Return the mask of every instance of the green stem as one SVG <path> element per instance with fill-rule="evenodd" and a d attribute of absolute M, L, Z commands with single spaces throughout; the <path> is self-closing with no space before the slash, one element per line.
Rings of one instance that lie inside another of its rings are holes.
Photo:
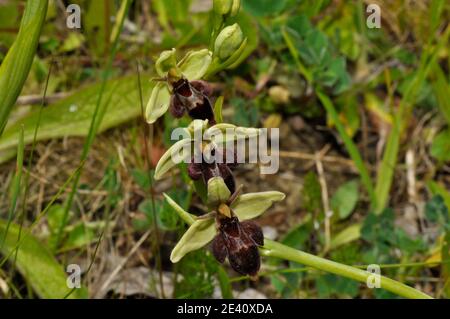
<path fill-rule="evenodd" d="M 328 260 L 290 247 L 280 243 L 265 238 L 264 241 L 265 245 L 260 250 L 261 255 L 268 257 L 273 257 L 296 262 L 306 266 L 361 282 L 366 283 L 373 274 L 358 268 Z M 384 276 L 380 276 L 380 280 L 381 288 L 403 297 L 413 299 L 433 299 L 430 296 L 420 291 L 394 280 Z M 188 225 L 192 225 L 195 220 L 192 215 L 184 213 L 184 209 L 180 208 L 175 210 L 179 215 Z M 175 202 L 165 195 L 166 199 L 178 206 Z"/>
<path fill-rule="evenodd" d="M 350 266 L 342 264 L 329 260 L 301 251 L 292 248 L 277 242 L 265 239 L 265 246 L 259 250 L 263 256 L 279 258 L 300 263 L 307 266 L 330 273 L 355 280 L 360 282 L 367 283 L 368 280 L 373 274 L 369 272 Z M 380 275 L 380 283 L 382 288 L 403 297 L 413 299 L 433 299 L 430 296 L 420 291 L 389 278 Z"/>

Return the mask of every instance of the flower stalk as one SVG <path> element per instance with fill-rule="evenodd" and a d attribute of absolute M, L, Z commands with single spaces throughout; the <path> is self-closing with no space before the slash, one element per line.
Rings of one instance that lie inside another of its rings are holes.
<path fill-rule="evenodd" d="M 299 263 L 306 266 L 361 282 L 365 284 L 372 274 L 363 270 L 347 265 L 339 263 L 320 257 L 295 249 L 275 241 L 265 238 L 264 241 L 265 245 L 259 249 L 261 256 L 278 258 Z M 380 276 L 381 288 L 391 292 L 402 297 L 412 299 L 433 299 L 430 296 L 418 290 L 399 282 L 384 276 Z M 192 215 L 179 216 L 188 224 L 190 225 L 196 220 Z M 182 213 L 177 211 L 180 214 Z"/>
<path fill-rule="evenodd" d="M 339 263 L 323 258 L 298 250 L 292 248 L 272 240 L 265 239 L 265 245 L 259 250 L 262 256 L 278 258 L 295 262 L 320 270 L 364 283 L 367 283 L 368 279 L 374 275 L 369 272 L 347 265 Z M 380 280 L 381 288 L 403 297 L 411 299 L 433 299 L 430 296 L 418 290 L 399 282 L 384 276 L 380 276 Z"/>

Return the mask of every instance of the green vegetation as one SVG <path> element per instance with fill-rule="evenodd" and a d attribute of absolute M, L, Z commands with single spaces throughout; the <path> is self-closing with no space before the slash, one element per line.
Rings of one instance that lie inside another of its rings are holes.
<path fill-rule="evenodd" d="M 415 1 L 395 0 L 381 3 L 381 28 L 369 28 L 365 21 L 370 18 L 364 1 L 236 0 L 70 1 L 81 6 L 81 29 L 69 29 L 66 23 L 68 1 L 9 0 L 0 2 L 0 298 L 213 298 L 266 297 L 275 298 L 450 298 L 450 117 L 449 34 L 450 4 L 445 0 Z M 197 124 L 202 133 L 214 127 L 222 131 L 235 127 L 252 136 L 262 133 L 258 128 L 280 128 L 279 171 L 273 175 L 260 175 L 259 164 L 238 165 L 229 176 L 224 163 L 218 176 L 207 179 L 205 169 L 174 162 L 171 151 L 191 147 Z M 261 258 L 261 269 L 237 273 L 228 250 L 226 262 L 218 263 L 215 235 L 220 234 L 211 216 L 257 222 L 248 235 L 258 235 L 260 225 L 265 238 L 263 246 L 251 238 Z M 194 86 L 203 106 L 199 115 L 174 105 L 173 97 L 182 79 Z M 72 276 L 67 267 L 75 264 L 81 266 L 80 289 L 66 285 Z M 366 270 L 375 265 L 381 270 L 380 290 L 368 287 L 373 275 Z M 174 128 L 186 128 L 190 135 L 179 142 L 170 139 Z"/>

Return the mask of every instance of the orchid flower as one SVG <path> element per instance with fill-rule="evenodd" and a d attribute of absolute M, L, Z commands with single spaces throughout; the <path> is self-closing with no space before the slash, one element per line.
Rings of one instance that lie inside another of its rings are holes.
<path fill-rule="evenodd" d="M 179 163 L 183 162 L 187 163 L 190 162 L 193 164 L 190 168 L 190 176 L 195 179 L 194 175 L 197 170 L 191 157 L 199 150 L 203 155 L 206 151 L 210 151 L 214 148 L 230 141 L 257 136 L 261 129 L 240 127 L 230 124 L 222 123 L 214 125 L 208 128 L 208 120 L 194 120 L 188 127 L 183 129 L 183 135 L 187 137 L 180 140 L 171 146 L 163 155 L 158 162 L 156 167 L 154 176 L 156 180 L 160 179 L 169 170 Z M 205 137 L 209 139 L 209 143 L 196 143 L 196 137 Z"/>
<path fill-rule="evenodd" d="M 213 240 L 213 254 L 219 262 L 223 262 L 227 255 L 233 269 L 243 274 L 255 275 L 259 268 L 260 262 L 257 247 L 263 245 L 263 238 L 261 229 L 255 223 L 247 221 L 264 213 L 273 203 L 284 199 L 286 195 L 277 191 L 258 192 L 239 195 L 239 190 L 232 194 L 221 177 L 213 177 L 208 182 L 208 206 L 211 213 L 204 216 L 197 217 L 185 211 L 173 200 L 167 194 L 163 194 L 167 201 L 180 217 L 191 225 L 172 251 L 170 258 L 173 263 L 177 262 L 190 252 L 202 248 Z"/>
<path fill-rule="evenodd" d="M 198 99 L 208 98 L 203 94 L 201 86 L 199 83 L 191 85 L 190 81 L 200 80 L 206 73 L 212 61 L 212 54 L 209 50 L 205 49 L 197 51 L 191 51 L 186 54 L 183 59 L 177 62 L 175 57 L 176 49 L 163 51 L 155 64 L 156 71 L 161 81 L 155 84 L 146 108 L 145 116 L 148 123 L 153 123 L 167 111 L 171 102 L 171 96 L 175 87 L 184 90 L 189 89 L 190 93 L 194 92 L 195 103 L 199 103 Z M 174 109 L 174 113 L 180 114 L 180 108 Z"/>

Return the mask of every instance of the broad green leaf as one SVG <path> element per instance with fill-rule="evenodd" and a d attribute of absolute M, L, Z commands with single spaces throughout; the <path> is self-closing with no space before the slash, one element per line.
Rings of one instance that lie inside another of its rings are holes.
<path fill-rule="evenodd" d="M 33 61 L 42 27 L 44 23 L 48 4 L 48 0 L 29 0 L 26 5 L 17 37 L 7 54 L 0 67 L 0 137 L 4 130 L 10 113 L 21 91 L 30 70 Z"/>
<path fill-rule="evenodd" d="M 337 213 L 341 219 L 345 219 L 351 214 L 355 207 L 357 203 L 359 195 L 358 188 L 358 181 L 350 181 L 340 186 L 331 199 L 331 206 L 333 210 Z"/>
<path fill-rule="evenodd" d="M 225 203 L 229 198 L 231 195 L 231 193 L 224 181 L 223 178 L 219 177 L 214 177 L 210 179 L 209 178 L 207 187 L 208 193 L 207 200 L 209 205 L 217 205 L 221 203 Z"/>
<path fill-rule="evenodd" d="M 200 219 L 195 221 L 188 229 L 174 248 L 171 253 L 170 260 L 174 263 L 178 262 L 182 258 L 188 253 L 192 251 L 196 250 L 208 244 L 213 239 L 216 234 L 216 231 L 214 223 L 216 221 L 212 218 L 208 219 Z"/>
<path fill-rule="evenodd" d="M 66 281 L 68 277 L 63 268 L 57 261 L 47 248 L 43 245 L 25 229 L 22 229 L 22 242 L 18 250 L 16 262 L 16 266 L 19 271 L 31 286 L 37 295 L 41 298 L 53 299 L 60 298 L 64 298 L 71 290 L 67 285 Z M 4 256 L 11 254 L 10 259 L 14 258 L 14 250 L 16 246 L 20 228 L 15 224 L 11 224 L 3 247 L 0 253 Z M 74 291 L 68 298 L 87 298 L 87 292 L 85 288 L 81 288 Z M 6 224 L 4 221 L 0 221 L 0 236 L 3 237 L 5 232 Z"/>
<path fill-rule="evenodd" d="M 251 219 L 257 217 L 263 213 L 275 202 L 283 200 L 285 198 L 285 194 L 281 192 L 275 191 L 268 191 L 264 192 L 261 192 L 244 194 L 238 197 L 231 207 L 235 213 L 241 221 Z"/>
<path fill-rule="evenodd" d="M 183 75 L 190 81 L 200 79 L 204 76 L 210 65 L 212 60 L 212 53 L 206 49 L 196 51 L 192 51 L 188 52 L 184 58 L 179 62 L 178 66 Z"/>
<path fill-rule="evenodd" d="M 187 138 L 181 140 L 177 142 L 168 149 L 160 159 L 156 167 L 154 176 L 156 180 L 160 179 L 166 172 L 176 165 L 187 160 L 191 157 L 191 150 L 192 138 Z"/>
<path fill-rule="evenodd" d="M 170 101 L 170 93 L 166 83 L 164 82 L 158 82 L 154 87 L 151 94 L 150 98 L 146 107 L 145 113 L 146 119 L 149 124 L 152 124 L 168 110 Z"/>
<path fill-rule="evenodd" d="M 82 89 L 63 99 L 43 109 L 42 116 L 37 136 L 37 141 L 68 136 L 87 136 L 101 85 L 96 84 Z M 105 102 L 110 104 L 107 112 L 104 116 L 98 132 L 102 132 L 110 128 L 124 123 L 141 115 L 137 85 L 137 78 L 133 76 L 114 79 L 108 82 L 105 89 Z M 24 140 L 26 145 L 32 142 L 37 121 L 38 121 L 39 109 L 35 109 L 13 124 L 7 127 L 4 133 L 0 138 L 0 153 L 11 153 L 17 144 L 20 129 L 23 124 L 25 129 L 24 134 Z M 148 92 L 150 87 L 148 83 L 143 82 L 143 92 Z"/>

